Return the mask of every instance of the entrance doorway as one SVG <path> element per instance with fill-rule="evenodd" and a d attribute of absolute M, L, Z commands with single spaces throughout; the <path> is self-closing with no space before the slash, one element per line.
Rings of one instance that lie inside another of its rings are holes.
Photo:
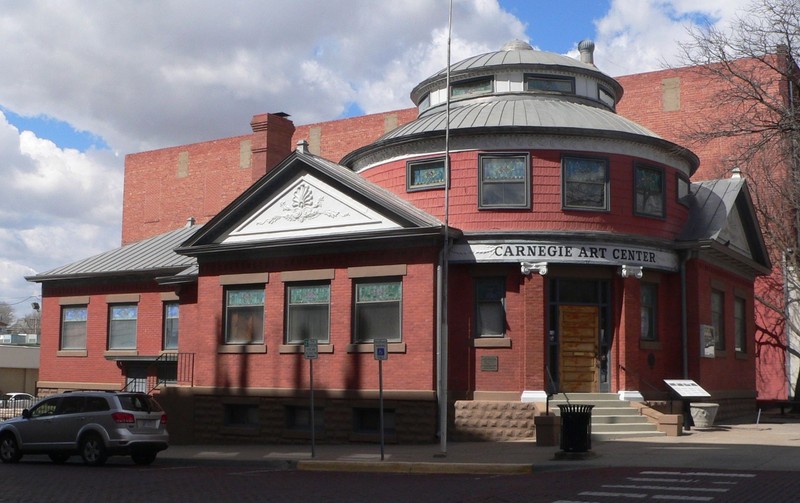
<path fill-rule="evenodd" d="M 610 286 L 607 280 L 555 278 L 550 280 L 548 355 L 548 377 L 553 383 L 554 392 L 610 392 L 610 368 L 611 331 L 609 325 L 609 310 Z"/>
<path fill-rule="evenodd" d="M 599 369 L 597 364 L 598 346 L 598 306 L 579 306 L 565 305 L 559 307 L 559 323 L 560 347 L 559 376 L 560 388 L 562 392 L 594 392 L 599 390 Z"/>

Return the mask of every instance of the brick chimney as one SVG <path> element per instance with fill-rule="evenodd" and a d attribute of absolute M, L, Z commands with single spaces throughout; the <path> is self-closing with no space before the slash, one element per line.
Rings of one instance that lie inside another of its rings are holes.
<path fill-rule="evenodd" d="M 256 180 L 265 174 L 292 152 L 292 137 L 295 130 L 293 122 L 288 119 L 288 114 L 281 112 L 255 115 L 251 121 L 251 127 L 253 131 L 252 149 L 252 180 Z"/>

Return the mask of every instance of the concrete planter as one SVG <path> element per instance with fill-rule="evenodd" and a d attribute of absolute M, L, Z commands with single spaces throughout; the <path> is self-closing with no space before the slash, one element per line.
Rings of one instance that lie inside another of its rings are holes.
<path fill-rule="evenodd" d="M 560 442 L 560 437 L 561 417 L 553 414 L 548 415 L 539 415 L 534 417 L 536 445 L 539 446 L 557 446 Z"/>
<path fill-rule="evenodd" d="M 711 427 L 714 423 L 715 418 L 719 408 L 719 404 L 715 403 L 690 403 L 690 410 L 693 420 L 694 426 L 698 428 L 702 428 Z"/>

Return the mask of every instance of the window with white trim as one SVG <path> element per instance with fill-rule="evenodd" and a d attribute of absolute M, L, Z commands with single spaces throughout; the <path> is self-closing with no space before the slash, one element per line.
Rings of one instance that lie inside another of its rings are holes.
<path fill-rule="evenodd" d="M 402 280 L 393 278 L 358 280 L 354 285 L 354 334 L 353 338 L 355 343 L 371 343 L 377 338 L 382 338 L 394 342 L 400 342 L 402 338 Z"/>
<path fill-rule="evenodd" d="M 163 305 L 163 349 L 168 350 L 173 350 L 178 349 L 179 308 L 179 302 L 165 302 Z"/>
<path fill-rule="evenodd" d="M 262 344 L 264 340 L 264 311 L 265 291 L 263 285 L 257 286 L 228 287 L 225 291 L 225 324 L 224 343 L 229 344 Z"/>
<path fill-rule="evenodd" d="M 477 277 L 475 281 L 475 298 L 476 314 L 475 337 L 503 337 L 505 333 L 506 314 L 505 309 L 505 277 Z"/>
<path fill-rule="evenodd" d="M 109 308 L 108 349 L 113 350 L 132 350 L 137 348 L 137 336 L 138 304 L 110 304 Z"/>
<path fill-rule="evenodd" d="M 78 306 L 63 306 L 62 309 L 60 350 L 86 350 L 87 333 L 88 306 L 84 305 Z"/>
<path fill-rule="evenodd" d="M 301 344 L 308 339 L 315 339 L 321 343 L 328 343 L 330 339 L 330 282 L 317 282 L 302 284 L 287 284 L 286 289 L 286 344 Z"/>

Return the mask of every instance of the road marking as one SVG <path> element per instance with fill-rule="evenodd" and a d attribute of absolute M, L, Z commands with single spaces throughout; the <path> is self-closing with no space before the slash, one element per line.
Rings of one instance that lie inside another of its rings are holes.
<path fill-rule="evenodd" d="M 690 483 L 698 483 L 701 481 L 698 479 L 688 479 L 672 478 L 650 477 L 628 477 L 628 480 L 632 481 L 641 482 L 646 482 L 681 483 L 685 484 Z"/>
<path fill-rule="evenodd" d="M 639 474 L 646 475 L 668 475 L 691 476 L 716 477 L 727 478 L 752 478 L 756 477 L 756 474 L 748 473 L 726 473 L 704 472 L 691 472 L 669 471 L 643 471 Z"/>
<path fill-rule="evenodd" d="M 647 498 L 648 494 L 634 493 L 605 492 L 595 491 L 586 491 L 578 494 L 584 496 L 593 496 L 612 497 L 623 498 L 640 499 Z"/>
<path fill-rule="evenodd" d="M 653 495 L 652 499 L 660 500 L 681 501 L 709 501 L 713 500 L 713 497 L 692 496 L 680 495 Z"/>
<path fill-rule="evenodd" d="M 235 452 L 209 451 L 202 451 L 197 453 L 196 458 L 232 458 L 237 456 L 241 453 Z"/>
<path fill-rule="evenodd" d="M 623 489 L 648 490 L 669 491 L 686 491 L 709 492 L 721 493 L 728 492 L 730 488 L 711 488 L 689 487 L 668 486 L 646 485 L 616 484 L 610 485 L 603 485 L 604 488 Z"/>

